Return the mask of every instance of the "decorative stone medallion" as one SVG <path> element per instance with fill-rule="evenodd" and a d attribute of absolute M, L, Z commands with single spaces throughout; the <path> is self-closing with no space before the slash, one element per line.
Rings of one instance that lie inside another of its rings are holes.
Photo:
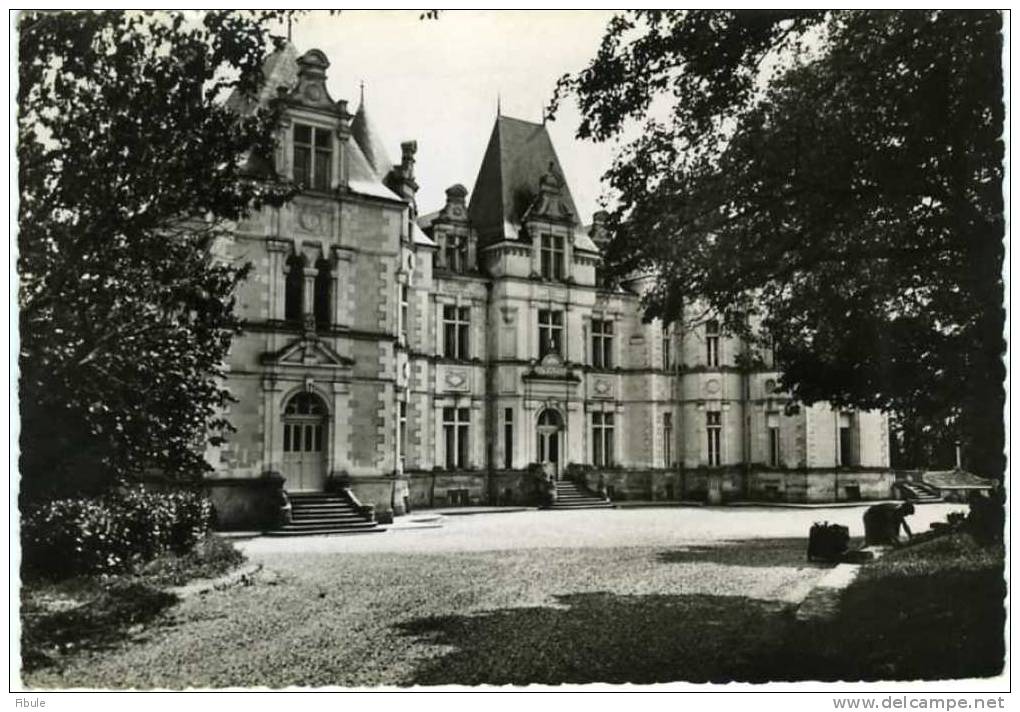
<path fill-rule="evenodd" d="M 465 372 L 456 370 L 451 370 L 446 373 L 444 380 L 448 390 L 456 390 L 458 391 L 467 390 L 467 375 Z"/>
<path fill-rule="evenodd" d="M 719 392 L 721 388 L 720 380 L 712 378 L 706 382 L 704 388 L 707 393 L 711 394 L 715 394 Z"/>

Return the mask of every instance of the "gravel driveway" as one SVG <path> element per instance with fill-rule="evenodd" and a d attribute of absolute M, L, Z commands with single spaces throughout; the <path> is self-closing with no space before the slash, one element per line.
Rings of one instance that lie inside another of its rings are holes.
<path fill-rule="evenodd" d="M 861 510 L 691 509 L 500 513 L 447 518 L 443 529 L 402 530 L 370 535 L 293 539 L 257 539 L 241 544 L 250 559 L 266 567 L 256 584 L 183 600 L 162 623 L 129 644 L 104 652 L 85 652 L 68 660 L 63 669 L 38 670 L 25 683 L 39 687 L 100 687 L 351 686 L 558 682 L 778 679 L 777 657 L 794 608 L 827 568 L 804 562 L 804 536 L 812 520 L 859 522 Z M 927 505 L 910 522 L 916 530 L 945 515 L 946 506 Z"/>

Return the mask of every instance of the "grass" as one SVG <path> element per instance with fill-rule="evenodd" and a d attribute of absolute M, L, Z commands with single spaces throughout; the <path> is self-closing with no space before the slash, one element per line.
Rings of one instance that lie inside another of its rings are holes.
<path fill-rule="evenodd" d="M 863 569 L 859 579 L 843 593 L 839 618 L 829 623 L 797 630 L 787 645 L 792 653 L 803 652 L 796 663 L 812 677 L 820 679 L 868 680 L 883 679 L 946 679 L 994 676 L 1002 672 L 1005 651 L 1004 640 L 1005 610 L 1004 554 L 1002 546 L 981 547 L 965 534 L 953 534 L 894 551 Z"/>
<path fill-rule="evenodd" d="M 178 601 L 178 597 L 163 588 L 183 584 L 190 580 L 218 576 L 234 568 L 245 559 L 229 542 L 210 535 L 191 552 L 183 556 L 166 555 L 144 565 L 137 572 L 115 576 L 80 577 L 56 582 L 36 578 L 23 581 L 21 590 L 22 660 L 24 673 L 61 665 L 66 658 L 79 655 L 83 651 L 106 651 L 137 635 Z"/>

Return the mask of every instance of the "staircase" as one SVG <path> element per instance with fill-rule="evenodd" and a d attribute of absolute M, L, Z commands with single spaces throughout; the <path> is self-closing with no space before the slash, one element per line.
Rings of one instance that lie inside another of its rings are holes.
<path fill-rule="evenodd" d="M 917 503 L 934 502 L 943 501 L 937 489 L 926 483 L 917 481 L 900 481 L 897 484 L 904 499 L 908 501 Z"/>
<path fill-rule="evenodd" d="M 325 492 L 319 493 L 294 492 L 287 495 L 291 503 L 291 522 L 266 534 L 272 536 L 291 536 L 366 533 L 386 531 L 374 519 L 373 515 L 362 513 L 357 506 L 342 494 Z"/>
<path fill-rule="evenodd" d="M 579 486 L 575 482 L 564 480 L 557 480 L 555 484 L 557 494 L 556 501 L 546 508 L 557 510 L 575 509 L 614 508 L 611 501 L 600 497 Z"/>

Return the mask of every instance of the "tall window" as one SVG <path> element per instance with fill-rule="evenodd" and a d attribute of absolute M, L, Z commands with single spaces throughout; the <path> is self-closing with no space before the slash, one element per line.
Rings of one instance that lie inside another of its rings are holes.
<path fill-rule="evenodd" d="M 614 451 L 614 413 L 592 412 L 592 463 L 596 466 L 607 467 L 613 465 Z"/>
<path fill-rule="evenodd" d="M 663 370 L 669 370 L 672 366 L 672 333 L 669 325 L 664 324 L 662 332 L 662 352 Z"/>
<path fill-rule="evenodd" d="M 443 409 L 443 425 L 445 448 L 445 461 L 447 469 L 453 469 L 464 468 L 468 466 L 469 408 L 458 408 L 448 407 Z"/>
<path fill-rule="evenodd" d="M 514 439 L 513 408 L 506 408 L 504 418 L 504 465 L 505 469 L 512 469 L 513 465 L 513 447 Z"/>
<path fill-rule="evenodd" d="M 768 445 L 768 464 L 772 467 L 779 467 L 781 460 L 781 446 L 778 413 L 770 413 L 766 415 L 767 421 Z"/>
<path fill-rule="evenodd" d="M 444 357 L 457 359 L 469 359 L 469 342 L 470 308 L 448 305 L 443 307 L 444 337 Z"/>
<path fill-rule="evenodd" d="M 399 455 L 402 466 L 406 459 L 407 429 L 407 405 L 406 401 L 400 401 L 399 406 L 398 437 L 399 439 L 398 448 Z"/>
<path fill-rule="evenodd" d="M 400 285 L 400 332 L 405 344 L 407 343 L 407 338 L 409 326 L 408 324 L 409 304 L 409 291 L 407 285 Z"/>
<path fill-rule="evenodd" d="M 444 266 L 451 271 L 461 272 L 467 269 L 467 239 L 453 235 L 445 235 L 443 239 L 443 256 Z"/>
<path fill-rule="evenodd" d="M 329 326 L 332 320 L 330 304 L 332 276 L 329 263 L 325 260 L 320 260 L 317 265 L 318 270 L 316 274 L 314 285 L 314 318 L 317 326 Z"/>
<path fill-rule="evenodd" d="M 709 466 L 719 466 L 721 463 L 721 413 L 717 411 L 711 411 L 706 413 L 706 426 L 708 450 L 708 462 Z"/>
<path fill-rule="evenodd" d="M 849 414 L 842 412 L 839 416 L 839 464 L 843 466 L 848 466 L 853 465 L 852 440 L 851 418 Z"/>
<path fill-rule="evenodd" d="M 670 467 L 673 461 L 672 452 L 673 431 L 672 418 L 672 413 L 663 413 L 663 437 L 664 467 Z"/>
<path fill-rule="evenodd" d="M 303 317 L 304 262 L 301 258 L 295 255 L 289 258 L 287 262 L 285 288 L 285 306 L 284 315 L 286 320 L 292 322 L 301 322 Z"/>
<path fill-rule="evenodd" d="M 552 310 L 539 310 L 538 315 L 539 341 L 539 359 L 549 354 L 562 355 L 563 312 Z"/>
<path fill-rule="evenodd" d="M 541 263 L 541 276 L 546 279 L 561 280 L 564 275 L 564 249 L 562 236 L 543 234 L 541 238 L 541 247 L 540 251 Z"/>
<path fill-rule="evenodd" d="M 612 368 L 612 358 L 613 324 L 611 321 L 592 319 L 592 365 L 596 368 Z"/>
<path fill-rule="evenodd" d="M 716 320 L 710 320 L 706 322 L 706 364 L 710 367 L 717 367 L 719 364 L 719 351 L 720 343 L 719 322 Z"/>
<path fill-rule="evenodd" d="M 318 190 L 329 190 L 331 183 L 332 144 L 329 130 L 296 123 L 294 127 L 294 180 L 300 185 Z"/>

